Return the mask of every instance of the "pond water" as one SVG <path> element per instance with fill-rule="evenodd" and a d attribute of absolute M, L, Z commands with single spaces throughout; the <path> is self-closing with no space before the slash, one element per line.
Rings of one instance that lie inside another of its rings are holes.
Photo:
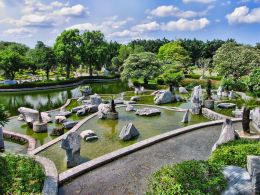
<path fill-rule="evenodd" d="M 64 88 L 60 89 L 48 90 L 32 91 L 18 92 L 0 93 L 0 104 L 4 105 L 12 117 L 19 114 L 17 110 L 20 107 L 27 107 L 36 109 L 37 108 L 43 108 L 43 110 L 50 110 L 61 107 L 65 103 L 67 99 L 74 98 L 81 96 L 80 88 L 81 86 L 76 87 Z M 118 81 L 117 82 L 105 83 L 99 83 L 83 84 L 91 86 L 94 92 L 100 94 L 117 94 L 129 90 L 127 83 L 122 82 Z"/>
<path fill-rule="evenodd" d="M 13 142 L 12 142 L 9 140 L 4 140 L 5 148 L 5 152 L 7 153 L 11 152 L 12 153 L 17 153 L 26 154 L 27 152 L 27 144 L 21 144 Z"/>
<path fill-rule="evenodd" d="M 91 142 L 86 142 L 82 139 L 81 146 L 81 150 L 82 162 L 84 162 L 98 157 L 121 148 L 125 147 L 140 141 L 151 137 L 163 133 L 185 126 L 207 121 L 209 120 L 201 116 L 194 115 L 190 115 L 190 121 L 187 125 L 180 122 L 182 119 L 184 113 L 161 108 L 157 108 L 161 111 L 161 116 L 146 117 L 138 116 L 131 112 L 126 112 L 125 107 L 121 107 L 116 109 L 119 113 L 119 120 L 102 120 L 95 117 L 91 119 L 81 126 L 77 132 L 80 134 L 82 131 L 90 129 L 94 131 L 99 138 L 97 141 Z M 52 160 L 55 164 L 59 172 L 65 171 L 66 169 L 64 158 L 65 158 L 65 151 L 60 148 L 60 141 L 52 146 L 43 151 L 38 154 Z M 133 122 L 134 126 L 140 131 L 140 135 L 137 139 L 126 142 L 122 141 L 118 138 L 121 128 L 129 122 Z M 145 106 L 135 106 L 138 108 L 142 108 Z"/>

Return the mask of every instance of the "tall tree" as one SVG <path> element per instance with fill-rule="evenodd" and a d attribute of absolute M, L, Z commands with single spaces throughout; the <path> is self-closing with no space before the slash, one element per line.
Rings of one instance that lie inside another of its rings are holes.
<path fill-rule="evenodd" d="M 94 75 L 93 74 L 93 67 L 100 68 L 104 63 L 108 61 L 109 56 L 107 55 L 108 47 L 107 43 L 106 43 L 104 38 L 104 34 L 99 31 L 85 31 L 81 36 L 83 42 L 81 50 L 81 58 L 84 65 L 88 66 L 90 76 Z"/>
<path fill-rule="evenodd" d="M 71 29 L 73 30 L 66 30 L 61 33 L 56 39 L 56 41 L 54 45 L 54 51 L 58 59 L 59 63 L 65 66 L 66 74 L 66 78 L 70 78 L 71 69 L 78 66 L 80 62 L 80 48 L 82 44 L 81 38 L 79 32 L 79 30 L 75 29 Z"/>

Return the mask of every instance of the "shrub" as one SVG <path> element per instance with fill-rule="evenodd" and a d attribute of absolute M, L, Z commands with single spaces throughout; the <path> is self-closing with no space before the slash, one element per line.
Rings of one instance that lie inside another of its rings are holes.
<path fill-rule="evenodd" d="M 226 186 L 226 182 L 223 174 L 221 169 L 217 166 L 213 164 L 210 164 L 206 161 L 198 161 L 193 160 L 189 161 L 185 161 L 179 164 L 174 165 L 165 167 L 153 174 L 149 181 L 148 190 L 148 194 L 170 194 L 174 195 L 191 194 L 197 195 L 204 194 L 220 194 Z"/>
<path fill-rule="evenodd" d="M 207 79 L 216 80 L 220 81 L 222 78 L 222 76 L 207 76 Z"/>
<path fill-rule="evenodd" d="M 138 80 L 133 79 L 132 81 L 134 86 L 136 87 L 140 87 L 141 84 L 140 83 Z"/>
<path fill-rule="evenodd" d="M 231 77 L 227 78 L 223 78 L 221 81 L 221 86 L 225 89 L 223 90 L 228 90 L 228 91 L 232 90 L 239 91 L 246 91 L 247 88 L 245 83 L 244 83 L 240 80 L 235 79 Z"/>
<path fill-rule="evenodd" d="M 184 76 L 186 77 L 185 78 L 198 79 L 200 79 L 201 75 L 195 74 L 188 74 Z"/>
<path fill-rule="evenodd" d="M 163 85 L 164 83 L 164 79 L 162 77 L 158 77 L 156 80 L 157 84 L 159 85 Z"/>
<path fill-rule="evenodd" d="M 19 156 L 9 154 L 4 156 L 0 156 L 0 194 L 40 194 L 42 190 L 45 176 L 44 172 L 41 166 L 32 159 L 31 158 Z"/>
<path fill-rule="evenodd" d="M 250 92 L 254 95 L 260 97 L 260 81 L 259 83 L 260 79 L 260 68 L 257 69 L 256 69 L 250 74 L 249 78 L 248 87 Z"/>
<path fill-rule="evenodd" d="M 246 167 L 246 161 L 247 155 L 260 155 L 260 142 L 258 141 L 251 141 L 242 139 L 240 140 L 231 141 L 225 144 L 219 146 L 212 154 L 209 159 L 209 162 L 217 164 L 221 166 L 226 165 L 233 165 L 242 167 Z"/>

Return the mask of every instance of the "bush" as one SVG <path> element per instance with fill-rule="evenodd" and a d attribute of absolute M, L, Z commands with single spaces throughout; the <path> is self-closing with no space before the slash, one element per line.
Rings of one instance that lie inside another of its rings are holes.
<path fill-rule="evenodd" d="M 220 81 L 222 78 L 222 76 L 207 76 L 207 79 L 216 80 Z"/>
<path fill-rule="evenodd" d="M 247 88 L 245 83 L 244 83 L 240 80 L 235 79 L 231 77 L 227 77 L 229 78 L 223 78 L 221 81 L 221 86 L 225 89 L 223 90 L 231 91 L 229 90 L 242 91 L 246 91 Z"/>
<path fill-rule="evenodd" d="M 242 167 L 246 167 L 246 161 L 247 155 L 260 155 L 260 142 L 258 141 L 251 141 L 242 139 L 240 140 L 231 141 L 225 144 L 219 146 L 212 154 L 209 159 L 209 162 L 217 164 L 221 166 L 226 165 L 233 165 Z"/>
<path fill-rule="evenodd" d="M 206 161 L 198 161 L 193 160 L 189 161 L 185 161 L 179 164 L 174 165 L 165 167 L 153 174 L 149 181 L 148 188 L 148 194 L 170 194 L 174 195 L 191 194 L 197 195 L 204 194 L 220 194 L 226 186 L 226 182 L 223 174 L 221 169 L 217 166 L 213 164 L 210 164 Z"/>
<path fill-rule="evenodd" d="M 32 159 L 31 158 L 19 156 L 9 154 L 4 156 L 0 156 L 0 194 L 40 194 L 42 190 L 44 182 L 45 176 L 44 172 L 41 166 Z"/>
<path fill-rule="evenodd" d="M 164 85 L 164 79 L 162 77 L 158 77 L 156 80 L 157 84 L 160 85 Z"/>
<path fill-rule="evenodd" d="M 248 84 L 249 91 L 254 95 L 260 97 L 260 81 L 259 83 L 260 79 L 260 68 L 259 68 L 257 69 L 256 69 L 250 74 Z"/>
<path fill-rule="evenodd" d="M 141 85 L 141 83 L 137 80 L 133 79 L 132 81 L 134 86 L 136 87 L 140 87 Z"/>
<path fill-rule="evenodd" d="M 200 79 L 201 75 L 195 74 L 188 74 L 184 76 L 186 77 L 185 78 L 198 79 Z"/>
<path fill-rule="evenodd" d="M 187 87 L 188 90 L 192 90 L 193 88 L 194 87 L 198 85 L 200 85 L 204 88 L 205 88 L 207 84 L 207 80 L 202 79 L 204 80 L 188 79 L 190 78 L 186 79 L 185 79 L 181 81 L 181 85 Z M 215 80 L 211 80 L 212 82 L 212 87 L 216 89 L 218 87 L 220 82 Z"/>

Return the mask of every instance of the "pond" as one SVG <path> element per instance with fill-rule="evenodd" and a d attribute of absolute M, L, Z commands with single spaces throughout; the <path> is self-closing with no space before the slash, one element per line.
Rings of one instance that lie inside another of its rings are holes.
<path fill-rule="evenodd" d="M 140 141 L 151 137 L 157 135 L 182 127 L 189 125 L 195 124 L 208 121 L 209 120 L 201 116 L 194 115 L 190 115 L 190 120 L 188 124 L 184 124 L 180 122 L 182 119 L 184 113 L 162 108 L 158 108 L 161 112 L 161 116 L 147 117 L 136 116 L 134 112 L 126 112 L 125 107 L 121 107 L 116 109 L 119 113 L 119 120 L 100 120 L 97 116 L 91 119 L 81 126 L 77 132 L 80 134 L 82 131 L 91 129 L 96 133 L 99 138 L 97 141 L 91 142 L 86 142 L 82 139 L 81 146 L 81 150 L 82 162 L 90 160 L 119 149 L 130 145 Z M 64 158 L 65 158 L 65 151 L 60 148 L 60 141 L 45 150 L 39 153 L 39 155 L 46 157 L 52 160 L 55 164 L 59 172 L 65 171 L 66 169 Z M 134 126 L 140 131 L 140 135 L 137 139 L 126 142 L 122 141 L 118 138 L 121 128 L 129 122 L 133 122 Z M 134 106 L 137 108 L 142 108 L 145 106 Z"/>
<path fill-rule="evenodd" d="M 27 144 L 21 144 L 14 142 L 5 139 L 4 141 L 5 147 L 5 152 L 8 153 L 15 153 L 26 154 L 27 152 Z"/>
<path fill-rule="evenodd" d="M 43 110 L 50 110 L 55 109 L 61 107 L 65 103 L 67 99 L 79 97 L 81 96 L 80 88 L 81 86 L 77 86 L 79 87 L 74 87 L 58 89 L 48 90 L 31 91 L 19 92 L 0 93 L 0 104 L 3 104 L 12 117 L 19 114 L 17 110 L 20 107 L 27 107 L 36 109 L 37 108 L 43 108 Z M 100 94 L 117 94 L 129 90 L 127 83 L 124 83 L 120 81 L 115 82 L 107 83 L 99 83 L 83 84 L 91 86 L 94 92 Z"/>

